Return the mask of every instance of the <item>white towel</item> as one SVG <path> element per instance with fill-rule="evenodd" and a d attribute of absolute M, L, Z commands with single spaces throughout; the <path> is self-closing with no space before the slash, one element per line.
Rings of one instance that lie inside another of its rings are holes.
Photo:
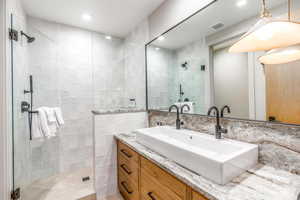
<path fill-rule="evenodd" d="M 58 127 L 56 119 L 55 118 L 54 122 L 50 121 L 49 120 L 47 116 L 47 111 L 49 111 L 49 108 L 45 107 L 42 107 L 38 109 L 39 113 L 40 122 L 42 133 L 43 131 L 44 136 L 48 138 L 56 136 L 57 129 Z"/>
<path fill-rule="evenodd" d="M 56 119 L 59 125 L 60 126 L 64 125 L 65 122 L 64 121 L 62 113 L 61 108 L 57 107 L 53 109 L 55 110 L 54 111 L 55 113 Z"/>
<path fill-rule="evenodd" d="M 43 107 L 39 108 L 37 110 L 39 114 L 39 118 L 40 128 L 45 137 L 49 137 L 50 135 L 50 130 L 48 126 L 48 122 L 47 118 L 46 113 Z"/>
<path fill-rule="evenodd" d="M 45 111 L 47 116 L 48 122 L 53 123 L 51 122 L 56 122 L 56 119 L 55 112 L 54 108 L 44 107 L 43 108 Z"/>
<path fill-rule="evenodd" d="M 32 121 L 31 125 L 32 124 L 31 128 L 32 132 L 32 139 L 43 139 L 44 135 L 43 133 L 40 125 L 41 125 L 40 121 L 39 112 L 36 114 L 32 114 Z"/>

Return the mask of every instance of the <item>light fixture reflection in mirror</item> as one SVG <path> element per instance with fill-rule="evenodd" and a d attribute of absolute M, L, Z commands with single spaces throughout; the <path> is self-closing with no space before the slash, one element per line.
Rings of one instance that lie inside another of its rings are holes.
<path fill-rule="evenodd" d="M 295 61 L 300 60 L 300 45 L 296 45 L 285 48 L 275 49 L 268 52 L 263 56 L 260 57 L 259 60 L 261 63 L 266 64 L 283 64 Z"/>
<path fill-rule="evenodd" d="M 272 19 L 270 12 L 265 8 L 265 1 L 263 0 L 263 4 L 262 17 L 246 34 L 242 36 L 240 40 L 233 45 L 229 50 L 229 52 L 244 52 L 263 51 L 290 46 L 291 45 L 295 45 L 300 43 L 300 23 L 290 21 L 291 12 L 290 9 L 290 0 L 289 3 L 288 20 L 276 20 Z"/>

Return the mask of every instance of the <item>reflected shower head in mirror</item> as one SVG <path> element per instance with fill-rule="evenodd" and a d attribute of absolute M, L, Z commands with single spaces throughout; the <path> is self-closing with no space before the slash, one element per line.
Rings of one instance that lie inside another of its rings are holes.
<path fill-rule="evenodd" d="M 182 65 L 181 63 L 181 67 L 185 70 L 189 69 L 188 68 L 187 64 L 188 66 L 188 62 L 186 60 Z"/>
<path fill-rule="evenodd" d="M 21 35 L 26 37 L 27 38 L 27 42 L 30 43 L 34 42 L 35 40 L 35 38 L 33 37 L 31 37 L 22 31 L 21 30 Z"/>

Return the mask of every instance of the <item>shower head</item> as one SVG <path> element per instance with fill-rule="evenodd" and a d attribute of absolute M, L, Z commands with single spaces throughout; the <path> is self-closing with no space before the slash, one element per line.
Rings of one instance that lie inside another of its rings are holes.
<path fill-rule="evenodd" d="M 186 71 L 188 69 L 187 64 L 188 66 L 188 62 L 186 60 L 185 62 L 181 64 L 181 67 L 185 69 Z"/>
<path fill-rule="evenodd" d="M 31 37 L 22 31 L 21 30 L 21 35 L 25 36 L 27 38 L 27 42 L 30 43 L 34 42 L 35 40 L 35 38 L 33 37 Z"/>

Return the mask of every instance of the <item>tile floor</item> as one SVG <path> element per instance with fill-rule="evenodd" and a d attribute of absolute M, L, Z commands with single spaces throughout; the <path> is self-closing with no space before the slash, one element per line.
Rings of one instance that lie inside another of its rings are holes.
<path fill-rule="evenodd" d="M 112 196 L 102 199 L 100 200 L 124 200 L 120 194 L 119 194 Z"/>
<path fill-rule="evenodd" d="M 82 169 L 71 172 L 66 173 L 57 175 L 33 182 L 32 184 L 22 190 L 21 189 L 21 194 L 22 200 L 77 200 L 95 194 L 92 172 L 92 169 L 86 168 L 87 169 Z M 90 176 L 90 180 L 82 183 L 82 177 L 86 176 Z M 106 199 L 109 200 L 121 200 L 117 198 L 113 199 Z M 86 200 L 92 200 L 90 197 Z"/>

